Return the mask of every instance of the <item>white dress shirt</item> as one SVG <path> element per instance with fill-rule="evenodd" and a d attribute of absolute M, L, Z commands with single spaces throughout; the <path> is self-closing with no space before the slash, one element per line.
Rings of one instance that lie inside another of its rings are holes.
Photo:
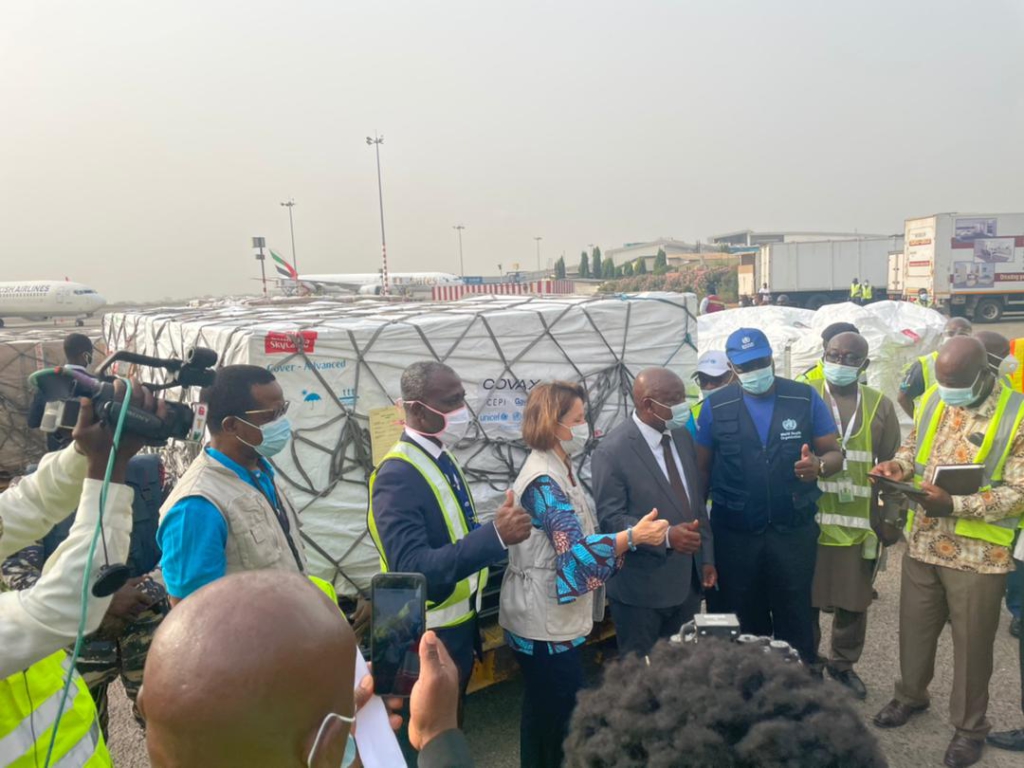
<path fill-rule="evenodd" d="M 441 454 L 448 450 L 432 439 L 406 428 L 404 434 L 436 461 L 440 458 Z M 508 549 L 504 542 L 496 525 L 492 522 L 497 537 L 503 549 Z M 467 487 L 467 493 L 471 493 Z M 455 461 L 454 456 L 452 456 L 453 462 Z"/>
<path fill-rule="evenodd" d="M 90 633 L 100 625 L 112 598 L 93 597 L 91 586 L 104 562 L 102 548 L 97 548 L 90 574 L 85 574 L 85 566 L 99 512 L 101 481 L 83 480 L 87 461 L 70 446 L 62 451 L 46 455 L 36 472 L 0 495 L 0 516 L 3 531 L 0 537 L 0 557 L 5 557 L 45 536 L 51 528 L 78 508 L 76 519 L 67 538 L 45 563 L 41 576 L 34 586 L 22 591 L 0 593 L 0 680 L 21 671 L 74 641 L 80 621 L 83 576 L 89 583 L 86 629 Z M 125 562 L 129 549 L 134 491 L 129 486 L 112 483 L 109 488 L 104 518 L 104 529 L 111 563 Z"/>
<path fill-rule="evenodd" d="M 659 431 L 644 423 L 634 410 L 632 416 L 633 420 L 652 453 L 654 458 L 666 479 L 670 479 L 668 473 L 662 441 L 664 435 L 672 436 L 670 431 Z M 671 440 L 671 453 L 688 498 L 691 496 L 687 478 L 684 472 L 678 450 L 674 440 Z M 668 534 L 666 532 L 666 546 L 670 546 Z"/>

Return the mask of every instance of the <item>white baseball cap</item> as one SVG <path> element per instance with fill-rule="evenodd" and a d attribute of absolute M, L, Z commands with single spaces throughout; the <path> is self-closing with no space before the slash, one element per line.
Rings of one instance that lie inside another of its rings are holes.
<path fill-rule="evenodd" d="M 697 373 L 701 373 L 711 377 L 718 377 L 724 375 L 730 370 L 727 356 L 723 351 L 713 350 L 704 353 L 699 357 L 697 368 Z"/>

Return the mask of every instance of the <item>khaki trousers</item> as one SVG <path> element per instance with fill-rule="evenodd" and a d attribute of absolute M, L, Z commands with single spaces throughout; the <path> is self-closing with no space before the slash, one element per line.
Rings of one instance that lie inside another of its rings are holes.
<path fill-rule="evenodd" d="M 994 643 L 1006 578 L 1006 574 L 980 574 L 926 564 L 904 555 L 902 565 L 899 642 L 901 679 L 896 682 L 895 697 L 905 704 L 920 706 L 929 703 L 928 686 L 933 678 L 938 640 L 948 617 L 951 623 L 954 652 L 954 676 L 950 702 L 950 720 L 959 735 L 974 739 L 983 738 L 992 728 L 986 716 L 989 697 L 989 683 L 993 668 Z"/>

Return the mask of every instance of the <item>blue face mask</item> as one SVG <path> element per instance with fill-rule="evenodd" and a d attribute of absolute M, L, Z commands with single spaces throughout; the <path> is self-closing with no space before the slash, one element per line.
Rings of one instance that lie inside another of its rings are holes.
<path fill-rule="evenodd" d="M 665 420 L 665 430 L 675 430 L 686 426 L 689 423 L 691 407 L 689 403 L 685 401 L 672 406 L 668 406 L 652 399 L 653 403 L 667 410 L 671 411 L 672 415 L 670 419 Z"/>
<path fill-rule="evenodd" d="M 829 383 L 838 386 L 847 386 L 857 381 L 860 374 L 860 367 L 847 366 L 836 363 L 831 363 L 826 361 L 824 364 L 824 376 Z"/>
<path fill-rule="evenodd" d="M 253 448 L 257 453 L 266 458 L 270 458 L 281 452 L 287 445 L 291 437 L 291 425 L 288 417 L 282 417 L 262 426 L 256 426 L 242 419 L 238 419 L 259 430 L 262 436 L 261 444 L 253 445 L 239 437 L 240 441 Z"/>
<path fill-rule="evenodd" d="M 775 376 L 771 364 L 766 367 L 752 371 L 743 373 L 737 373 L 737 376 L 743 389 L 747 392 L 754 395 L 761 395 L 767 392 L 773 385 Z"/>
<path fill-rule="evenodd" d="M 322 722 L 313 745 L 307 758 L 307 768 L 313 768 L 320 745 L 327 728 L 332 719 L 336 719 L 351 724 L 354 722 L 354 718 L 345 717 L 335 713 L 329 713 Z M 347 739 L 345 751 L 340 768 L 349 768 L 354 762 L 357 756 L 357 746 L 356 741 L 350 730 Z"/>
<path fill-rule="evenodd" d="M 947 406 L 954 407 L 962 407 L 972 405 L 977 399 L 977 395 L 975 389 L 981 377 L 980 371 L 974 382 L 971 386 L 964 388 L 958 388 L 948 387 L 938 384 L 938 389 L 940 398 Z"/>

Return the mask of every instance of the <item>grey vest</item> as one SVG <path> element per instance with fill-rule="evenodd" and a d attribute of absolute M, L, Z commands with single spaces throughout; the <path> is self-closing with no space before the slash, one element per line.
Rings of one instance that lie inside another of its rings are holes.
<path fill-rule="evenodd" d="M 204 449 L 192 463 L 161 508 L 161 517 L 177 502 L 187 497 L 198 496 L 207 499 L 219 510 L 229 528 L 226 549 L 227 566 L 226 574 L 244 571 L 272 569 L 300 572 L 287 538 L 272 506 L 261 492 L 244 481 L 232 470 L 209 456 Z M 277 497 L 289 520 L 291 538 L 302 564 L 302 573 L 308 569 L 301 540 L 298 517 L 282 487 L 275 481 Z"/>
<path fill-rule="evenodd" d="M 499 624 L 505 629 L 524 638 L 543 641 L 565 641 L 588 635 L 592 629 L 594 620 L 603 618 L 604 604 L 604 587 L 576 598 L 572 603 L 558 604 L 556 594 L 556 553 L 544 530 L 534 528 L 526 541 L 508 548 L 509 563 L 504 575 L 500 601 Z M 590 536 L 596 532 L 596 521 L 590 504 L 580 486 L 571 484 L 565 463 L 553 452 L 533 451 L 524 464 L 513 487 L 517 503 L 531 482 L 543 475 L 550 476 L 572 503 L 584 536 Z"/>

